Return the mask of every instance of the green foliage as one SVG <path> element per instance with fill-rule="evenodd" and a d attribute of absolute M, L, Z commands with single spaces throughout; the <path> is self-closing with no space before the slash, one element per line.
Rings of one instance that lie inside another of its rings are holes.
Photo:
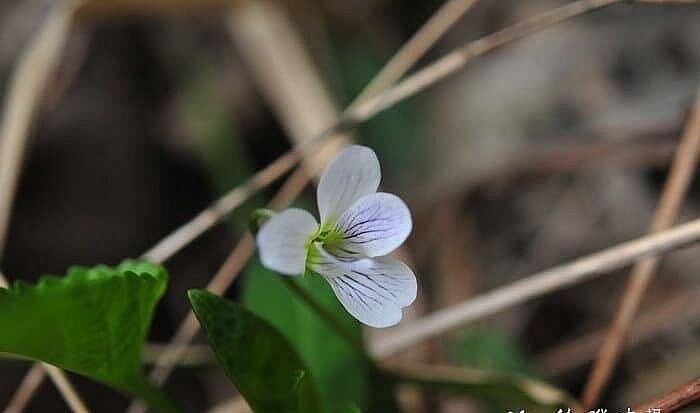
<path fill-rule="evenodd" d="M 214 351 L 227 373 L 245 399 L 256 413 L 311 413 L 320 412 L 312 376 L 290 344 L 275 327 L 237 304 L 202 290 L 190 290 L 189 296 L 195 313 L 207 335 Z"/>
<path fill-rule="evenodd" d="M 490 411 L 501 413 L 505 411 L 526 408 L 530 411 L 551 411 L 553 406 L 569 404 L 571 399 L 563 392 L 540 380 L 535 366 L 522 351 L 503 334 L 493 329 L 482 328 L 472 331 L 459 340 L 455 353 L 458 360 L 465 368 L 464 373 L 452 386 L 443 382 L 445 390 L 474 396 L 487 403 Z"/>
<path fill-rule="evenodd" d="M 541 377 L 534 365 L 522 351 L 503 334 L 497 330 L 484 328 L 472 331 L 461 338 L 455 352 L 460 363 L 465 366 L 509 373 L 516 373 L 532 377 Z"/>
<path fill-rule="evenodd" d="M 116 267 L 98 266 L 93 268 L 71 267 L 65 277 L 43 276 L 35 286 L 18 280 L 9 289 L 0 289 L 0 352 L 46 362 L 105 383 L 130 394 L 144 399 L 163 412 L 178 410 L 168 398 L 151 386 L 142 373 L 140 361 L 141 348 L 147 337 L 155 307 L 166 289 L 167 273 L 163 267 L 143 261 L 126 261 Z"/>
<path fill-rule="evenodd" d="M 266 269 L 257 261 L 249 266 L 245 275 L 244 301 L 246 306 L 278 328 L 289 340 L 297 350 L 317 381 L 324 413 L 336 413 L 348 405 L 353 404 L 362 407 L 369 389 L 368 382 L 368 365 L 365 356 L 357 351 L 333 330 L 301 300 L 285 286 L 279 275 Z M 318 303 L 328 310 L 351 331 L 359 336 L 361 332 L 360 325 L 342 307 L 325 281 L 318 275 L 308 274 L 299 278 L 300 283 Z M 391 391 L 385 388 L 380 391 Z"/>

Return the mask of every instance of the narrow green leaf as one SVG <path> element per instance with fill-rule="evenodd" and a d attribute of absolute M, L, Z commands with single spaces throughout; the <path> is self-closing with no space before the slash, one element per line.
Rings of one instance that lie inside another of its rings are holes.
<path fill-rule="evenodd" d="M 280 412 L 297 413 L 315 413 L 320 411 L 312 376 L 290 344 L 279 331 L 270 324 L 239 305 L 202 290 L 189 290 L 189 297 L 195 313 L 207 335 L 214 352 L 230 378 L 251 407 L 257 413 L 275 413 Z"/>
<path fill-rule="evenodd" d="M 402 411 L 398 404 L 395 393 L 397 381 L 392 375 L 388 374 L 384 371 L 375 363 L 370 368 L 370 375 L 371 389 L 368 404 L 366 410 L 371 413 L 399 413 Z"/>
<path fill-rule="evenodd" d="M 43 361 L 102 382 L 144 400 L 160 411 L 178 411 L 174 403 L 148 382 L 141 370 L 140 355 L 142 346 L 147 336 L 155 307 L 166 289 L 167 273 L 163 267 L 143 261 L 126 261 L 115 268 L 99 266 L 93 268 L 71 267 L 65 277 L 43 276 L 35 286 L 18 280 L 9 289 L 0 289 L 0 352 Z"/>
<path fill-rule="evenodd" d="M 323 413 L 336 413 L 349 404 L 365 407 L 371 388 L 369 382 L 368 363 L 364 355 L 358 352 L 331 328 L 301 300 L 284 285 L 279 275 L 266 269 L 257 260 L 249 265 L 245 275 L 244 298 L 245 306 L 274 325 L 287 337 L 311 371 L 317 382 Z M 298 277 L 299 284 L 321 305 L 332 313 L 349 330 L 358 336 L 361 336 L 361 326 L 342 307 L 325 280 L 318 275 L 310 273 L 302 277 Z M 386 388 L 377 391 L 391 391 Z"/>
<path fill-rule="evenodd" d="M 490 411 L 496 413 L 515 409 L 512 405 L 513 400 L 528 400 L 533 410 L 549 410 L 549 406 L 542 400 L 533 397 L 541 393 L 548 394 L 547 388 L 555 389 L 542 381 L 535 365 L 519 347 L 498 330 L 484 327 L 470 331 L 458 341 L 458 346 L 455 352 L 460 363 L 468 369 L 481 369 L 488 372 L 491 382 L 489 386 L 484 385 L 479 388 L 479 393 L 487 395 L 482 398 L 486 401 Z M 549 390 L 549 395 L 557 393 Z"/>
<path fill-rule="evenodd" d="M 504 411 L 524 409 L 529 412 L 548 412 L 555 411 L 557 407 L 565 407 L 578 408 L 577 401 L 565 392 L 543 381 L 523 376 L 516 373 L 507 373 L 477 369 L 426 365 L 422 366 L 401 367 L 391 371 L 397 382 L 413 384 L 425 389 L 430 389 L 443 393 L 467 397 L 486 402 L 495 411 L 495 405 Z"/>

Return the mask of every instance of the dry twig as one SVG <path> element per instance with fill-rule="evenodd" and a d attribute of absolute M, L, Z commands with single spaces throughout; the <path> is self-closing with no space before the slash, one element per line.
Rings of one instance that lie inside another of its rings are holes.
<path fill-rule="evenodd" d="M 235 188 L 192 220 L 164 238 L 143 256 L 156 261 L 164 261 L 216 224 L 220 219 L 257 192 L 290 170 L 300 159 L 305 150 L 320 141 L 370 118 L 401 100 L 410 96 L 443 79 L 468 63 L 473 58 L 555 24 L 590 11 L 614 4 L 623 0 L 580 0 L 530 19 L 470 43 L 446 56 L 377 96 L 356 105 L 353 110 L 343 112 L 338 121 L 321 133 L 299 145 L 264 168 L 240 186 Z"/>
<path fill-rule="evenodd" d="M 16 187 L 28 140 L 30 124 L 40 105 L 49 77 L 56 67 L 70 32 L 73 14 L 78 4 L 72 1 L 57 5 L 41 29 L 27 46 L 15 68 L 10 81 L 0 128 L 0 209 L 0 255 L 5 246 Z M 55 367 L 44 363 L 40 364 L 49 375 L 63 397 L 74 412 L 88 412 L 87 408 L 63 371 Z M 6 409 L 6 413 L 21 411 L 28 398 L 23 396 L 28 393 L 20 388 Z M 38 380 L 24 380 L 32 389 L 29 395 L 37 387 L 32 387 Z M 0 276 L 0 285 L 7 286 L 7 281 L 4 276 Z"/>
<path fill-rule="evenodd" d="M 4 248 L 16 187 L 27 144 L 30 125 L 40 105 L 49 77 L 56 67 L 70 31 L 72 13 L 74 9 L 74 3 L 57 6 L 38 33 L 26 47 L 17 64 L 10 80 L 0 127 L 0 253 Z"/>
<path fill-rule="evenodd" d="M 215 225 L 228 214 L 260 190 L 270 184 L 293 168 L 300 159 L 298 151 L 290 151 L 285 154 L 263 169 L 255 174 L 241 185 L 233 189 L 191 220 L 164 238 L 148 251 L 144 253 L 143 257 L 152 261 L 162 263 L 206 231 Z"/>
<path fill-rule="evenodd" d="M 642 413 L 647 411 L 650 409 L 660 409 L 659 411 L 666 413 L 672 413 L 695 402 L 700 400 L 700 376 L 682 386 L 644 405 L 636 407 L 634 411 Z"/>
<path fill-rule="evenodd" d="M 215 356 L 210 346 L 203 344 L 199 345 L 195 344 L 184 346 L 184 353 L 182 357 L 178 362 L 178 366 L 184 367 L 215 364 L 216 360 Z M 142 356 L 142 362 L 145 364 L 154 364 L 161 355 L 171 344 L 150 343 L 145 346 Z"/>
<path fill-rule="evenodd" d="M 282 5 L 272 1 L 257 0 L 259 1 L 246 1 L 232 11 L 229 26 L 231 38 L 248 66 L 253 78 L 265 101 L 269 104 L 295 146 L 304 145 L 320 132 L 336 122 L 339 116 L 337 106 L 314 62 L 301 34 Z M 346 134 L 334 134 L 323 141 L 307 148 L 303 155 L 304 165 L 311 176 L 315 175 L 338 153 L 339 149 L 349 143 L 351 137 Z"/>
<path fill-rule="evenodd" d="M 632 270 L 622 299 L 607 336 L 599 351 L 597 359 L 591 372 L 583 393 L 582 402 L 585 408 L 590 408 L 597 403 L 601 393 L 610 376 L 621 350 L 625 337 L 631 326 L 641 302 L 659 264 L 660 257 L 652 257 L 637 262 Z M 676 220 L 696 168 L 700 147 L 700 89 L 688 122 L 670 168 L 670 173 L 650 226 L 650 233 L 654 233 L 671 227 Z"/>
<path fill-rule="evenodd" d="M 45 363 L 34 363 L 28 372 L 25 376 L 21 385 L 15 393 L 11 401 L 5 409 L 3 413 L 18 413 L 24 410 L 28 404 L 37 388 L 40 386 L 47 373 L 60 393 L 66 401 L 71 410 L 76 413 L 88 413 L 89 411 L 69 380 L 66 374 L 60 369 L 52 365 Z"/>
<path fill-rule="evenodd" d="M 455 73 L 474 58 L 480 56 L 512 42 L 582 14 L 618 3 L 623 0 L 579 0 L 535 16 L 469 43 L 451 52 L 400 82 L 395 86 L 383 93 L 367 100 L 353 108 L 345 115 L 354 123 L 366 119 L 411 96 L 445 78 Z"/>
<path fill-rule="evenodd" d="M 700 288 L 681 293 L 667 302 L 664 306 L 655 307 L 640 315 L 639 319 L 635 324 L 635 328 L 630 330 L 629 336 L 624 344 L 625 348 L 633 346 L 664 332 L 670 332 L 679 327 L 687 325 L 700 317 Z M 539 356 L 537 364 L 550 376 L 556 376 L 572 369 L 580 367 L 594 359 L 606 336 L 607 330 L 602 329 L 570 340 Z"/>
<path fill-rule="evenodd" d="M 576 284 L 600 274 L 619 269 L 643 257 L 657 255 L 680 248 L 700 240 L 700 218 L 672 229 L 619 244 L 603 251 L 580 258 L 559 266 L 521 279 L 508 285 L 469 299 L 457 305 L 437 311 L 421 319 L 407 323 L 395 328 L 392 334 L 382 340 L 378 340 L 370 346 L 371 353 L 378 358 L 386 357 L 428 338 L 482 317 L 493 314 L 538 296 Z"/>
<path fill-rule="evenodd" d="M 412 384 L 417 384 L 424 388 L 445 389 L 453 388 L 455 382 L 471 385 L 483 383 L 507 383 L 543 405 L 565 405 L 576 411 L 580 410 L 577 401 L 567 393 L 543 381 L 536 379 L 509 374 L 504 374 L 500 372 L 444 365 L 429 364 L 420 362 L 398 363 L 385 362 L 380 365 L 385 371 L 398 379 L 401 383 Z"/>
<path fill-rule="evenodd" d="M 415 65 L 415 64 L 439 39 L 453 25 L 470 9 L 476 4 L 476 0 L 447 0 L 429 19 L 399 50 L 391 59 L 375 76 L 350 106 L 350 110 L 370 98 L 374 97 L 396 82 Z"/>

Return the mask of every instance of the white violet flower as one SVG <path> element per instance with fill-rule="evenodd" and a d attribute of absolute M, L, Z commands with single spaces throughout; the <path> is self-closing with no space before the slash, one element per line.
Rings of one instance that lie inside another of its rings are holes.
<path fill-rule="evenodd" d="M 329 283 L 338 299 L 349 313 L 363 323 L 375 327 L 386 327 L 397 324 L 402 319 L 402 308 L 411 304 L 416 299 L 417 283 L 413 271 L 402 262 L 387 256 L 405 241 L 412 229 L 412 220 L 406 204 L 397 196 L 377 191 L 381 176 L 379 162 L 373 150 L 363 146 L 354 145 L 344 149 L 331 163 L 320 179 L 317 191 L 317 199 L 321 224 L 307 211 L 295 208 L 284 210 L 265 223 L 257 234 L 257 241 L 263 266 L 286 275 L 301 275 L 308 268 L 322 275 Z"/>

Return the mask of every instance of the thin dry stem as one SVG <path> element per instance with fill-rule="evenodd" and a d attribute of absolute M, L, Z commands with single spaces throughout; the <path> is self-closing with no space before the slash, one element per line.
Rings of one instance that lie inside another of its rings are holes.
<path fill-rule="evenodd" d="M 56 5 L 46 22 L 25 49 L 11 77 L 0 127 L 0 183 L 0 254 L 4 251 L 16 188 L 28 141 L 30 124 L 39 108 L 48 79 L 56 67 L 70 32 L 73 14 L 78 4 L 75 0 Z M 89 412 L 63 371 L 55 367 L 41 363 L 63 397 L 74 412 Z M 31 390 L 25 398 L 23 389 L 14 396 L 6 411 L 11 412 L 20 412 L 29 400 L 36 387 L 23 387 Z M 40 380 L 37 374 L 32 374 L 34 380 L 23 380 L 29 386 Z M 7 287 L 7 280 L 0 274 L 0 284 Z M 33 366 L 32 371 L 37 371 Z"/>
<path fill-rule="evenodd" d="M 233 189 L 190 221 L 160 241 L 152 248 L 143 254 L 143 257 L 155 262 L 164 262 L 199 236 L 216 224 L 229 213 L 261 189 L 267 186 L 294 167 L 300 158 L 297 151 L 290 151 L 280 157 L 265 168 L 255 174 L 243 184 Z"/>
<path fill-rule="evenodd" d="M 512 386 L 527 394 L 541 404 L 546 405 L 565 405 L 576 411 L 580 410 L 577 401 L 567 393 L 545 382 L 530 378 L 514 376 L 491 371 L 476 369 L 469 369 L 455 366 L 430 364 L 412 361 L 414 362 L 385 362 L 381 364 L 382 369 L 402 383 L 411 384 L 417 384 L 421 386 L 435 389 L 450 388 L 455 383 L 476 384 L 497 381 L 509 382 Z"/>
<path fill-rule="evenodd" d="M 57 6 L 38 33 L 26 47 L 17 64 L 10 80 L 0 128 L 0 253 L 4 250 L 16 187 L 27 144 L 30 125 L 39 107 L 48 80 L 57 65 L 70 31 L 71 19 L 75 4 L 71 3 Z"/>
<path fill-rule="evenodd" d="M 47 373 L 72 411 L 76 413 L 89 413 L 89 410 L 72 385 L 64 371 L 56 367 L 46 363 L 34 363 L 25 376 L 19 388 L 14 394 L 12 399 L 5 409 L 3 413 L 20 413 L 25 409 L 32 397 L 43 381 Z"/>
<path fill-rule="evenodd" d="M 5 408 L 4 413 L 18 413 L 23 411 L 25 407 L 29 402 L 31 398 L 43 381 L 46 376 L 46 372 L 40 363 L 34 363 L 25 375 L 20 385 L 13 395 L 12 399 Z"/>
<path fill-rule="evenodd" d="M 451 27 L 470 9 L 476 4 L 476 0 L 447 0 L 429 19 L 399 50 L 379 72 L 356 98 L 349 108 L 350 112 L 359 104 L 364 102 L 369 98 L 374 97 L 399 80 L 406 72 L 412 68 L 415 64 L 443 35 Z"/>
<path fill-rule="evenodd" d="M 469 43 L 437 60 L 421 70 L 403 80 L 393 87 L 378 95 L 358 104 L 344 114 L 347 123 L 352 124 L 361 122 L 455 73 L 474 58 L 480 56 L 512 42 L 580 15 L 618 3 L 625 0 L 580 0 L 532 17 L 514 25 Z M 645 0 L 644 3 L 663 4 L 675 3 L 682 4 L 697 4 L 697 0 L 678 1 L 660 0 Z"/>
<path fill-rule="evenodd" d="M 265 100 L 270 106 L 294 144 L 299 145 L 303 144 L 337 121 L 339 113 L 335 102 L 315 64 L 302 36 L 282 4 L 268 0 L 246 1 L 232 11 L 229 26 L 231 38 L 248 66 L 257 87 Z M 337 135 L 320 145 L 310 146 L 304 153 L 303 164 L 312 175 L 323 168 L 341 148 L 349 143 L 350 135 Z"/>
<path fill-rule="evenodd" d="M 200 345 L 194 344 L 184 346 L 184 354 L 177 364 L 181 367 L 190 367 L 203 365 L 216 364 L 216 359 L 210 346 L 203 344 Z M 171 344 L 150 343 L 145 346 L 142 356 L 142 360 L 144 364 L 155 364 L 165 350 L 169 349 Z"/>
<path fill-rule="evenodd" d="M 46 363 L 41 363 L 44 370 L 49 376 L 73 412 L 78 413 L 89 413 L 89 410 L 84 403 L 69 380 L 65 372 L 62 370 L 56 367 Z"/>
<path fill-rule="evenodd" d="M 449 76 L 456 72 L 474 58 L 507 44 L 582 14 L 618 3 L 623 0 L 580 0 L 535 16 L 509 27 L 471 42 L 439 59 L 423 69 L 408 77 L 387 91 L 358 105 L 347 113 L 347 117 L 354 121 L 364 120 L 407 98 Z"/>
<path fill-rule="evenodd" d="M 640 316 L 623 345 L 626 349 L 664 332 L 670 332 L 677 328 L 681 328 L 700 317 L 700 289 L 695 289 L 690 291 L 686 291 L 674 297 L 663 305 L 652 308 Z M 595 358 L 607 334 L 607 329 L 602 329 L 570 340 L 539 356 L 537 364 L 550 376 L 556 376 L 582 366 Z"/>
<path fill-rule="evenodd" d="M 599 351 L 596 361 L 589 377 L 583 393 L 582 402 L 585 408 L 591 408 L 598 402 L 601 393 L 609 379 L 620 353 L 626 336 L 634 320 L 641 302 L 659 264 L 659 257 L 652 257 L 637 262 L 632 270 L 623 296 L 607 336 Z M 671 165 L 669 174 L 658 205 L 651 222 L 650 233 L 654 233 L 671 227 L 676 220 L 696 168 L 700 149 L 700 89 L 690 116 L 690 117 Z"/>
<path fill-rule="evenodd" d="M 212 407 L 212 408 L 208 410 L 208 413 L 251 413 L 252 410 L 245 400 L 242 397 L 238 396 L 225 401 Z"/>
<path fill-rule="evenodd" d="M 392 355 L 421 341 L 480 318 L 493 314 L 536 297 L 579 283 L 605 273 L 622 268 L 640 258 L 660 254 L 680 248 L 700 240 L 700 218 L 672 229 L 623 243 L 594 254 L 589 255 L 559 266 L 524 278 L 508 285 L 469 299 L 459 304 L 435 312 L 421 319 L 406 323 L 396 328 L 393 333 L 382 340 L 377 340 L 371 347 L 371 352 L 375 357 L 382 358 Z"/>
<path fill-rule="evenodd" d="M 699 377 L 683 385 L 656 399 L 634 409 L 637 412 L 645 412 L 651 409 L 660 409 L 659 411 L 666 413 L 672 413 L 681 409 L 700 399 L 700 377 Z"/>

